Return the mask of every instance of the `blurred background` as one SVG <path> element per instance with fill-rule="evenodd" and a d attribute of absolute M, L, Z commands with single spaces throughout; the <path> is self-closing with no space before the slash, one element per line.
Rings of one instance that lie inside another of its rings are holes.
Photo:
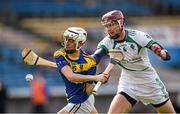
<path fill-rule="evenodd" d="M 170 94 L 170 96 L 177 112 L 180 112 L 180 58 L 180 0 L 0 0 L 0 81 L 0 108 L 1 112 L 16 113 L 25 112 L 27 113 L 41 111 L 41 112 L 54 113 L 60 110 L 66 103 L 64 88 L 64 84 L 59 74 L 57 69 L 45 67 L 24 65 L 21 55 L 22 48 L 29 47 L 39 55 L 45 58 L 53 61 L 53 53 L 61 47 L 62 38 L 61 37 L 64 30 L 71 26 L 77 26 L 85 28 L 88 32 L 88 40 L 84 49 L 90 54 L 94 52 L 98 43 L 105 36 L 104 29 L 101 25 L 101 16 L 108 11 L 116 9 L 120 10 L 124 13 L 126 21 L 126 27 L 135 29 L 149 33 L 152 37 L 165 47 L 170 53 L 172 58 L 169 62 L 164 62 L 154 55 L 149 51 L 150 60 L 156 69 Z M 108 84 L 103 85 L 100 89 L 99 95 L 97 96 L 95 105 L 100 113 L 106 113 L 111 101 L 117 90 L 117 84 L 121 70 L 117 66 L 111 73 L 111 77 Z M 139 103 L 134 107 L 132 112 L 140 112 L 144 113 L 149 112 L 154 112 L 151 106 L 147 107 Z M 97 72 L 102 72 L 109 61 L 106 56 L 99 65 Z M 39 82 L 29 83 L 25 81 L 26 74 L 32 74 Z M 34 96 L 39 97 L 44 99 L 34 99 Z"/>

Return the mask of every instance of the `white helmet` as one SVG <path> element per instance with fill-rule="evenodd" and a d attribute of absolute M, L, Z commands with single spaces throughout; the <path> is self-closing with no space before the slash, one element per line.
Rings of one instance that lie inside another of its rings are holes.
<path fill-rule="evenodd" d="M 75 43 L 81 42 L 79 41 L 85 42 L 87 38 L 87 33 L 83 28 L 77 27 L 70 27 L 64 32 L 63 37 L 64 39 L 68 38 L 69 39 L 73 39 L 73 40 L 77 42 Z"/>

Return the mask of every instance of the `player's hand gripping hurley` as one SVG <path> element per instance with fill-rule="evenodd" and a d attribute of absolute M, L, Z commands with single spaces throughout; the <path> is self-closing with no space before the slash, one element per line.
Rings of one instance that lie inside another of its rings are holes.
<path fill-rule="evenodd" d="M 109 52 L 110 59 L 112 59 L 116 61 L 120 61 L 123 60 L 124 57 L 122 52 L 120 50 L 116 49 L 110 49 Z M 112 68 L 113 68 L 115 64 L 114 64 L 110 62 L 103 73 L 104 74 L 109 74 Z M 94 88 L 93 90 L 93 94 L 97 94 L 97 92 L 102 83 L 100 82 L 98 82 Z M 109 76 L 111 75 L 107 75 Z"/>

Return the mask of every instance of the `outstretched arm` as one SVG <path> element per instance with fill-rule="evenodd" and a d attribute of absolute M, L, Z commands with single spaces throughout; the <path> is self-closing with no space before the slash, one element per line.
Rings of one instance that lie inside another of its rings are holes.
<path fill-rule="evenodd" d="M 157 55 L 162 59 L 165 61 L 170 60 L 171 56 L 170 58 L 170 55 L 167 50 L 164 49 L 160 44 L 156 43 L 155 43 L 151 45 L 150 49 Z"/>

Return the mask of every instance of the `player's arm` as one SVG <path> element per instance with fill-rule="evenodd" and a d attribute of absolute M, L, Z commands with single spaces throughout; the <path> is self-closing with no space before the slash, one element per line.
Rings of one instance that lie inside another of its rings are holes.
<path fill-rule="evenodd" d="M 143 32 L 139 32 L 137 39 L 141 46 L 144 47 L 151 49 L 151 50 L 163 60 L 168 61 L 166 60 L 170 60 L 170 56 L 167 50 L 164 49 L 160 44 L 153 40 L 151 36 L 148 34 Z"/>
<path fill-rule="evenodd" d="M 167 50 L 166 50 L 159 44 L 155 42 L 155 43 L 150 46 L 150 48 L 154 53 L 160 57 L 162 58 L 160 59 L 166 60 L 164 61 L 170 60 L 171 56 L 170 58 L 170 55 Z"/>
<path fill-rule="evenodd" d="M 99 63 L 102 57 L 106 55 L 107 52 L 106 51 L 104 48 L 99 48 L 94 52 L 95 53 L 91 55 L 96 61 L 97 65 Z"/>
<path fill-rule="evenodd" d="M 74 82 L 83 82 L 94 81 L 99 82 L 97 81 L 104 82 L 107 80 L 106 76 L 102 75 L 104 74 L 94 75 L 84 75 L 78 74 L 73 72 L 70 66 L 67 65 L 65 66 L 61 69 L 61 71 L 69 81 Z"/>
<path fill-rule="evenodd" d="M 96 76 L 92 75 L 83 75 L 74 73 L 71 68 L 69 62 L 65 59 L 62 51 L 56 51 L 54 55 L 55 60 L 59 70 L 60 70 L 69 81 L 74 82 L 81 82 L 94 81 L 98 81 L 103 82 L 107 81 L 103 78 L 107 78 L 102 75 L 94 75 Z"/>

